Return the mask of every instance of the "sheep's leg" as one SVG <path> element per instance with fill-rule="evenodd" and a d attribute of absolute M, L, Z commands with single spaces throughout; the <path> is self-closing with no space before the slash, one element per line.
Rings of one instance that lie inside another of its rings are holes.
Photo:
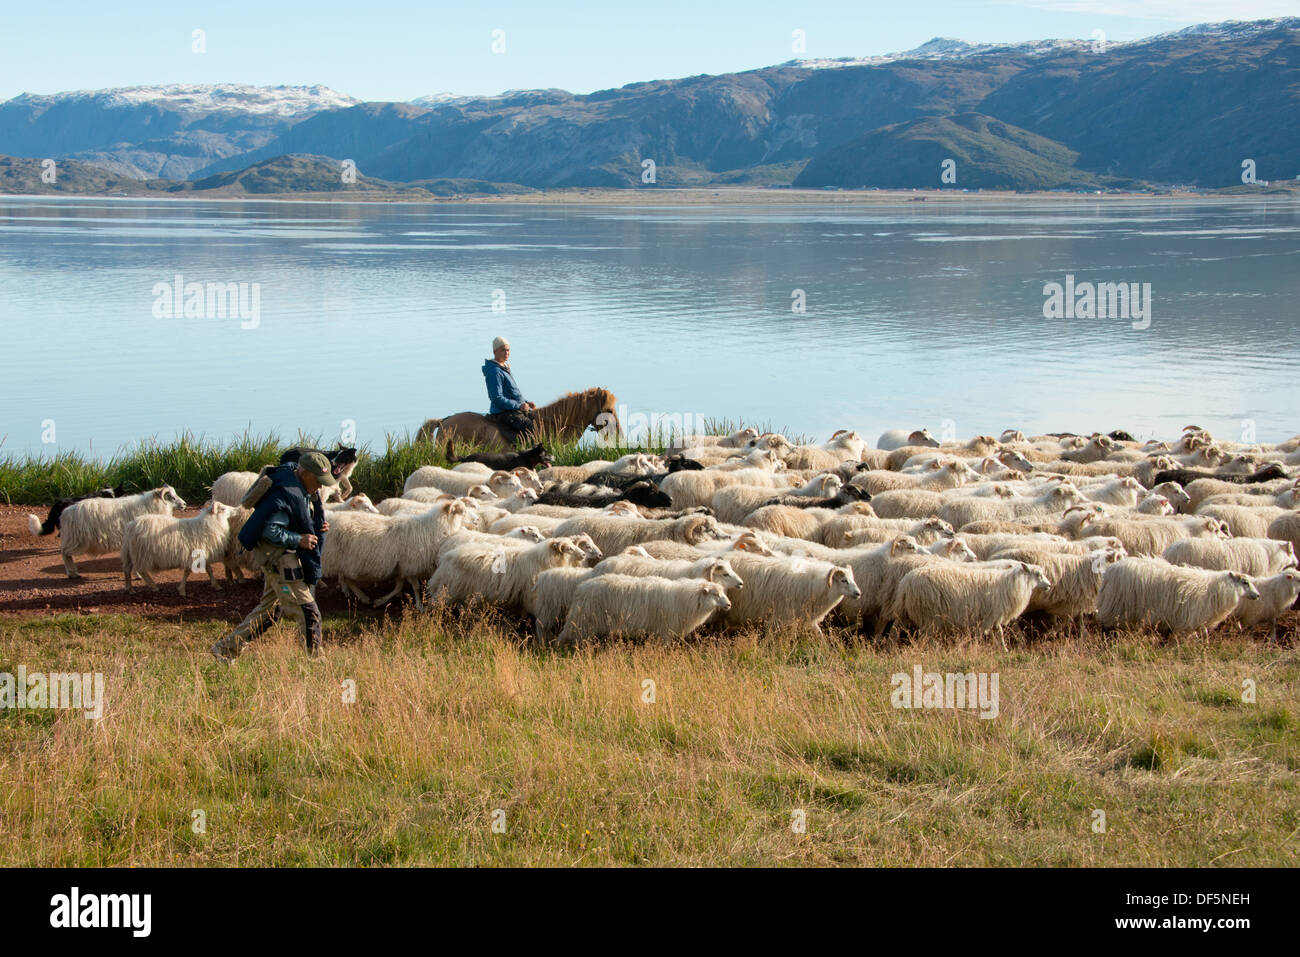
<path fill-rule="evenodd" d="M 71 579 L 80 578 L 81 576 L 74 561 L 72 556 L 66 552 L 62 552 L 61 555 L 67 577 Z"/>
<path fill-rule="evenodd" d="M 1268 640 L 1269 645 L 1277 642 L 1278 630 L 1278 624 L 1275 619 Z"/>
<path fill-rule="evenodd" d="M 403 580 L 403 586 L 409 586 L 413 593 L 415 602 L 416 612 L 421 613 L 425 612 L 422 592 L 423 591 L 422 584 L 418 578 L 407 578 Z"/>
<path fill-rule="evenodd" d="M 372 601 L 355 583 L 348 579 L 341 577 L 338 580 L 341 588 L 346 595 L 350 595 L 368 604 Z"/>
<path fill-rule="evenodd" d="M 375 599 L 371 602 L 374 607 L 381 607 L 389 602 L 401 594 L 405 587 L 406 583 L 404 579 L 399 578 L 394 589 L 386 595 L 380 598 Z"/>
<path fill-rule="evenodd" d="M 216 590 L 220 591 L 222 587 L 216 578 L 214 566 L 210 562 L 207 566 L 207 571 L 211 586 Z"/>
<path fill-rule="evenodd" d="M 124 586 L 127 591 L 131 591 L 133 586 L 132 577 L 132 571 L 128 561 L 124 558 L 122 562 L 122 568 L 124 580 Z"/>
<path fill-rule="evenodd" d="M 137 570 L 137 573 L 153 591 L 158 591 L 158 586 L 147 570 Z M 182 580 L 182 589 L 184 585 L 184 577 Z M 187 571 L 182 573 L 187 575 Z M 183 595 L 184 591 L 182 590 L 181 594 Z"/>
<path fill-rule="evenodd" d="M 1009 647 L 1006 639 L 1004 626 L 999 625 L 997 629 L 997 635 L 1004 651 L 1009 651 Z"/>

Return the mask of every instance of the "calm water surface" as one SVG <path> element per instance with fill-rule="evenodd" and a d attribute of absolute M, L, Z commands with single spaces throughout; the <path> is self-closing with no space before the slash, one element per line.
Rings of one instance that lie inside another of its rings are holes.
<path fill-rule="evenodd" d="M 511 339 L 515 373 L 527 396 L 542 404 L 564 391 L 602 384 L 615 392 L 629 413 L 728 416 L 820 437 L 850 426 L 872 438 L 889 427 L 952 427 L 957 433 L 1115 429 L 1168 436 L 1192 422 L 1236 438 L 1249 419 L 1263 442 L 1300 432 L 1300 205 L 1293 202 L 1016 202 L 845 208 L 841 205 L 678 208 L 70 200 L 0 197 L 1 452 L 115 451 L 143 437 L 189 431 L 217 441 L 251 430 L 334 435 L 350 419 L 361 441 L 381 444 L 384 432 L 414 430 L 425 417 L 487 407 L 480 367 L 495 334 Z M 1044 285 L 1070 273 L 1077 281 L 1151 283 L 1154 313 L 1145 331 L 1119 319 L 1043 319 Z M 156 285 L 192 281 L 257 284 L 260 300 L 255 326 L 236 317 L 156 317 Z M 806 313 L 792 313 L 793 291 L 804 290 Z"/>

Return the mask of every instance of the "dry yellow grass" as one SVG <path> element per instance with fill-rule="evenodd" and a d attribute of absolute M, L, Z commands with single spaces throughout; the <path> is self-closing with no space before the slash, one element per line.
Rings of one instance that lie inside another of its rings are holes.
<path fill-rule="evenodd" d="M 621 865 L 1279 865 L 1300 858 L 1300 665 L 1295 652 L 1221 634 L 1212 641 L 1160 644 L 1142 636 L 1043 643 L 1006 652 L 995 642 L 938 642 L 876 650 L 830 635 L 782 633 L 664 646 L 618 645 L 566 656 L 524 649 L 499 619 L 443 615 L 396 623 L 326 622 L 334 643 L 321 663 L 309 663 L 282 624 L 227 671 L 206 653 L 223 623 L 158 623 L 129 618 L 0 619 L 0 671 L 100 671 L 107 677 L 107 705 L 99 723 L 70 712 L 0 710 L 0 865 Z M 1000 716 L 984 721 L 973 712 L 894 710 L 889 677 L 916 664 L 935 671 L 990 671 L 1000 675 Z M 1240 700 L 1246 678 L 1257 683 L 1257 703 Z M 1106 811 L 1106 833 L 1093 832 L 1094 808 Z M 795 810 L 806 813 L 806 834 L 791 830 Z M 342 701 L 348 678 L 356 682 L 356 703 Z M 655 682 L 655 703 L 643 702 L 645 680 Z M 504 811 L 505 833 L 491 829 L 496 810 Z M 195 810 L 205 815 L 206 833 L 194 833 Z"/>

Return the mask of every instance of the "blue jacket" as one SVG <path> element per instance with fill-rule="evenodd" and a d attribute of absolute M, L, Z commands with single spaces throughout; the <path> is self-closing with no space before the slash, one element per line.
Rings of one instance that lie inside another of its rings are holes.
<path fill-rule="evenodd" d="M 277 467 L 271 474 L 272 487 L 256 505 L 252 514 L 241 528 L 238 537 L 244 548 L 251 550 L 262 542 L 288 550 L 295 550 L 302 564 L 305 584 L 312 585 L 319 580 L 321 568 L 321 552 L 324 540 L 324 513 L 318 497 L 310 498 L 296 475 L 296 464 L 291 463 Z M 317 534 L 318 541 L 315 550 L 299 547 L 301 536 L 308 533 Z"/>
<path fill-rule="evenodd" d="M 490 358 L 484 362 L 482 369 L 486 382 L 490 403 L 489 415 L 519 409 L 523 402 L 524 398 L 511 373 Z"/>

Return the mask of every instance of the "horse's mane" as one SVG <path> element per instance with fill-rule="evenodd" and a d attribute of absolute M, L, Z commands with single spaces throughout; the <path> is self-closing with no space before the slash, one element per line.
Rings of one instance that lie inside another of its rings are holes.
<path fill-rule="evenodd" d="M 558 413 L 563 411 L 567 411 L 580 403 L 585 410 L 590 406 L 602 409 L 613 408 L 615 401 L 615 396 L 609 390 L 598 387 L 594 387 L 578 392 L 569 392 L 544 406 L 540 407 L 538 411 L 550 411 Z"/>

